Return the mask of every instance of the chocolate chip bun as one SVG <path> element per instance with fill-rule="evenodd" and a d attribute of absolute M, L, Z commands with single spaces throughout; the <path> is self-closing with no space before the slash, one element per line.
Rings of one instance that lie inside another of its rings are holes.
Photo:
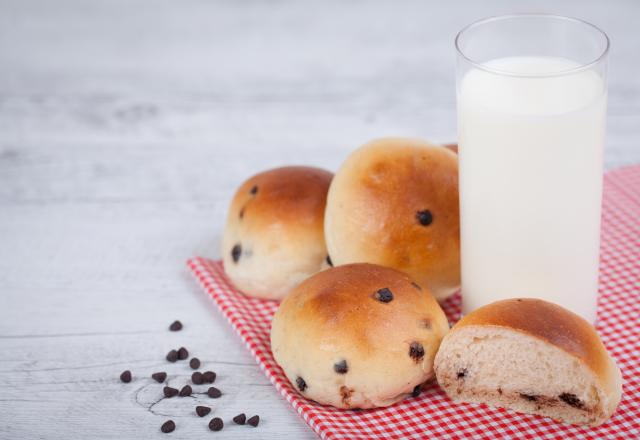
<path fill-rule="evenodd" d="M 396 270 L 376 265 L 362 263 L 339 266 L 320 272 L 303 282 L 283 301 L 272 322 L 271 344 L 274 357 L 292 384 L 304 397 L 339 408 L 368 408 L 388 406 L 414 393 L 419 393 L 422 384 L 433 377 L 433 358 L 442 338 L 448 330 L 447 320 L 441 308 L 427 289 L 419 286 L 407 275 Z"/>
<path fill-rule="evenodd" d="M 330 172 L 313 167 L 291 166 L 269 170 L 256 175 L 244 182 L 237 191 L 230 205 L 222 242 L 222 251 L 225 271 L 235 286 L 247 295 L 269 299 L 281 299 L 294 287 L 303 280 L 321 269 L 327 258 L 323 229 L 323 221 L 327 193 L 332 177 Z"/>
<path fill-rule="evenodd" d="M 325 221 L 325 236 L 330 257 L 335 265 L 359 262 L 369 262 L 394 268 L 406 272 L 421 285 L 427 287 L 440 301 L 457 290 L 460 280 L 458 186 L 458 170 L 457 155 L 449 149 L 416 139 L 386 138 L 368 143 L 351 154 L 336 174 L 329 190 Z"/>
<path fill-rule="evenodd" d="M 620 371 L 606 350 L 593 327 L 581 317 L 557 305 L 537 299 L 511 299 L 496 302 L 480 308 L 461 319 L 442 342 L 435 360 L 435 370 L 439 384 L 453 400 L 480 403 L 550 417 L 558 421 L 595 426 L 603 423 L 612 415 L 621 398 L 622 389 Z"/>

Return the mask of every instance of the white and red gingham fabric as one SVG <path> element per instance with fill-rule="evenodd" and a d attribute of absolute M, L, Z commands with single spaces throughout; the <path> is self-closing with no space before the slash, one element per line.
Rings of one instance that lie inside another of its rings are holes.
<path fill-rule="evenodd" d="M 254 356 L 259 365 L 280 393 L 310 427 L 323 439 L 376 439 L 487 438 L 561 439 L 570 438 L 621 439 L 640 438 L 640 165 L 609 172 L 605 177 L 600 274 L 600 291 L 597 329 L 604 343 L 622 370 L 624 385 L 623 397 L 616 413 L 608 422 L 596 429 L 561 424 L 545 418 L 477 405 L 453 403 L 434 382 L 416 398 L 409 398 L 390 407 L 370 410 L 340 410 L 317 404 L 302 397 L 292 387 L 275 361 L 270 350 L 270 323 L 278 303 L 246 297 L 237 292 L 224 274 L 222 263 L 197 257 L 188 261 L 188 265 L 205 290 Z M 452 324 L 459 318 L 461 300 L 458 293 L 445 302 L 444 309 Z"/>

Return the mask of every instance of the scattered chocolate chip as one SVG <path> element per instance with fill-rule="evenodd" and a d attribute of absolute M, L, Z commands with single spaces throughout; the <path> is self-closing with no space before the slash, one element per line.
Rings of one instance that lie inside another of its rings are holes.
<path fill-rule="evenodd" d="M 457 378 L 460 379 L 464 378 L 468 372 L 466 368 L 461 368 L 463 369 L 458 370 L 457 374 Z"/>
<path fill-rule="evenodd" d="M 296 379 L 296 384 L 298 388 L 301 392 L 304 392 L 306 390 L 307 386 L 307 385 L 304 379 L 303 378 L 298 376 Z"/>
<path fill-rule="evenodd" d="M 416 386 L 415 386 L 411 394 L 414 397 L 418 397 L 421 393 L 422 389 L 422 385 L 420 384 Z"/>
<path fill-rule="evenodd" d="M 202 375 L 203 377 L 203 382 L 208 383 L 210 384 L 215 382 L 216 378 L 216 373 L 211 371 L 207 371 Z"/>
<path fill-rule="evenodd" d="M 537 401 L 537 397 L 539 396 L 523 393 L 519 393 L 520 397 L 526 400 L 531 401 Z"/>
<path fill-rule="evenodd" d="M 189 364 L 191 368 L 195 370 L 199 368 L 201 364 L 199 359 L 194 357 L 194 358 L 191 359 Z"/>
<path fill-rule="evenodd" d="M 559 397 L 562 401 L 573 407 L 580 409 L 584 408 L 584 404 L 575 394 L 569 393 L 562 393 Z"/>
<path fill-rule="evenodd" d="M 211 398 L 217 398 L 221 397 L 222 394 L 220 390 L 215 387 L 210 387 L 207 391 L 207 395 Z"/>
<path fill-rule="evenodd" d="M 432 327 L 431 321 L 429 318 L 425 318 L 420 321 L 421 326 L 426 329 L 431 329 Z"/>
<path fill-rule="evenodd" d="M 334 364 L 334 371 L 339 374 L 345 374 L 348 372 L 348 368 L 346 360 L 342 360 Z"/>
<path fill-rule="evenodd" d="M 120 376 L 120 380 L 125 383 L 127 383 L 131 382 L 132 378 L 132 374 L 131 374 L 130 370 L 126 370 L 122 372 Z"/>
<path fill-rule="evenodd" d="M 421 210 L 423 211 L 418 211 L 416 214 L 416 218 L 421 225 L 426 226 L 430 225 L 431 224 L 433 220 L 433 216 L 429 210 Z"/>
<path fill-rule="evenodd" d="M 231 251 L 231 255 L 234 263 L 237 263 L 239 260 L 242 252 L 242 248 L 240 244 L 235 244 L 237 245 L 234 245 Z"/>
<path fill-rule="evenodd" d="M 326 260 L 327 264 L 331 267 L 333 267 L 333 264 L 330 256 L 328 255 L 327 254 Z"/>
<path fill-rule="evenodd" d="M 250 193 L 252 195 L 253 195 L 257 194 L 258 190 L 258 189 L 257 185 L 255 185 L 251 188 Z"/>
<path fill-rule="evenodd" d="M 166 386 L 163 389 L 164 396 L 168 398 L 171 398 L 179 394 L 179 391 L 175 388 L 174 388 Z"/>
<path fill-rule="evenodd" d="M 181 322 L 179 320 L 175 320 L 169 327 L 170 331 L 178 331 L 182 330 L 183 326 Z"/>
<path fill-rule="evenodd" d="M 393 298 L 393 294 L 390 289 L 389 289 L 385 287 L 376 291 L 374 294 L 374 299 L 375 299 L 383 303 L 388 303 L 392 301 L 394 297 Z"/>
<path fill-rule="evenodd" d="M 232 418 L 233 422 L 239 425 L 244 425 L 246 421 L 246 415 L 243 413 L 242 413 Z"/>
<path fill-rule="evenodd" d="M 198 385 L 199 385 L 205 382 L 204 381 L 202 373 L 198 372 L 194 372 L 191 377 L 192 383 Z"/>
<path fill-rule="evenodd" d="M 152 379 L 159 383 L 163 383 L 166 380 L 167 374 L 166 372 L 156 372 L 151 375 Z"/>
<path fill-rule="evenodd" d="M 502 389 L 500 388 L 497 389 L 497 390 L 500 395 L 504 394 L 503 393 Z"/>
<path fill-rule="evenodd" d="M 178 358 L 179 360 L 183 360 L 187 359 L 189 355 L 188 350 L 184 347 L 182 347 L 178 350 L 177 355 L 178 353 Z"/>
<path fill-rule="evenodd" d="M 175 363 L 178 359 L 178 352 L 175 350 L 171 350 L 166 356 L 166 360 L 173 363 L 174 361 Z"/>
<path fill-rule="evenodd" d="M 414 287 L 418 290 L 422 291 L 422 287 L 418 284 L 415 282 L 411 282 L 412 286 Z"/>
<path fill-rule="evenodd" d="M 199 417 L 203 417 L 207 415 L 211 412 L 211 408 L 206 406 L 197 406 L 196 409 L 196 413 Z"/>
<path fill-rule="evenodd" d="M 243 206 L 239 212 L 239 218 L 242 219 L 243 219 L 245 210 L 245 206 L 244 208 Z"/>
<path fill-rule="evenodd" d="M 417 342 L 413 342 L 410 344 L 409 355 L 415 362 L 419 362 L 424 356 L 425 353 L 422 344 L 421 344 Z"/>
<path fill-rule="evenodd" d="M 211 420 L 209 424 L 209 429 L 213 431 L 219 431 L 223 429 L 224 424 L 221 418 L 216 417 Z"/>
<path fill-rule="evenodd" d="M 170 433 L 174 431 L 175 429 L 175 423 L 171 420 L 167 420 L 161 427 L 161 431 L 164 433 Z"/>
<path fill-rule="evenodd" d="M 247 424 L 248 424 L 254 427 L 257 427 L 259 423 L 260 419 L 258 415 L 255 415 L 253 416 L 247 420 Z"/>
<path fill-rule="evenodd" d="M 179 395 L 180 397 L 184 397 L 189 396 L 192 394 L 192 389 L 190 385 L 186 385 L 180 390 Z"/>

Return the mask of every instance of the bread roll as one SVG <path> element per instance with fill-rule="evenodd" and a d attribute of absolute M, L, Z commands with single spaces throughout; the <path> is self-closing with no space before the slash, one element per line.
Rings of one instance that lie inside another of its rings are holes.
<path fill-rule="evenodd" d="M 273 318 L 271 334 L 271 344 L 274 357 L 292 384 L 304 397 L 339 408 L 368 408 L 388 406 L 414 393 L 419 393 L 422 384 L 433 377 L 433 358 L 441 340 L 448 329 L 447 319 L 439 305 L 426 288 L 421 288 L 407 275 L 392 269 L 370 264 L 352 264 L 331 268 L 318 273 L 300 284 L 283 302 Z"/>
<path fill-rule="evenodd" d="M 607 420 L 613 413 L 621 398 L 621 373 L 603 345 L 593 327 L 581 317 L 557 305 L 537 299 L 510 299 L 496 302 L 480 308 L 461 319 L 443 341 L 435 359 L 435 370 L 439 384 L 453 400 L 480 403 L 507 408 L 520 412 L 543 415 L 563 422 L 596 426 Z"/>
<path fill-rule="evenodd" d="M 238 289 L 250 296 L 269 299 L 281 299 L 295 286 L 309 276 L 320 270 L 327 256 L 323 230 L 323 223 L 327 192 L 333 175 L 329 172 L 315 167 L 290 166 L 266 171 L 252 177 L 243 183 L 237 191 L 231 203 L 223 235 L 222 250 L 225 272 Z"/>
<path fill-rule="evenodd" d="M 406 272 L 421 285 L 427 287 L 439 301 L 458 290 L 460 282 L 458 183 L 457 155 L 446 148 L 415 139 L 387 138 L 368 143 L 351 154 L 335 175 L 329 191 L 325 221 L 325 236 L 330 257 L 335 265 L 359 262 L 367 262 L 387 266 Z"/>

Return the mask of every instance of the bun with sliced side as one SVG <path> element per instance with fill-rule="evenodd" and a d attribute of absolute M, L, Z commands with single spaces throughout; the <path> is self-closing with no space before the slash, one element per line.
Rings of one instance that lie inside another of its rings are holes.
<path fill-rule="evenodd" d="M 614 412 L 621 398 L 622 388 L 620 371 L 606 350 L 593 327 L 581 317 L 555 304 L 537 299 L 522 298 L 499 301 L 480 308 L 461 319 L 443 340 L 435 359 L 435 370 L 439 384 L 453 400 L 480 403 L 548 417 L 567 423 L 596 426 L 606 421 Z"/>
<path fill-rule="evenodd" d="M 327 253 L 324 237 L 323 226 L 327 193 L 332 177 L 330 172 L 313 167 L 289 166 L 266 171 L 252 177 L 243 183 L 237 191 L 230 206 L 222 240 L 222 251 L 225 271 L 236 287 L 249 296 L 268 299 L 280 299 L 286 296 L 292 288 L 311 275 L 322 269 L 326 263 Z"/>
<path fill-rule="evenodd" d="M 433 359 L 442 338 L 448 330 L 448 322 L 440 306 L 427 289 L 419 286 L 407 275 L 396 270 L 376 265 L 362 263 L 339 266 L 322 271 L 304 281 L 282 302 L 273 319 L 271 333 L 271 346 L 274 357 L 295 389 L 304 397 L 339 408 L 370 408 L 387 406 L 418 392 L 424 382 L 434 377 Z"/>

